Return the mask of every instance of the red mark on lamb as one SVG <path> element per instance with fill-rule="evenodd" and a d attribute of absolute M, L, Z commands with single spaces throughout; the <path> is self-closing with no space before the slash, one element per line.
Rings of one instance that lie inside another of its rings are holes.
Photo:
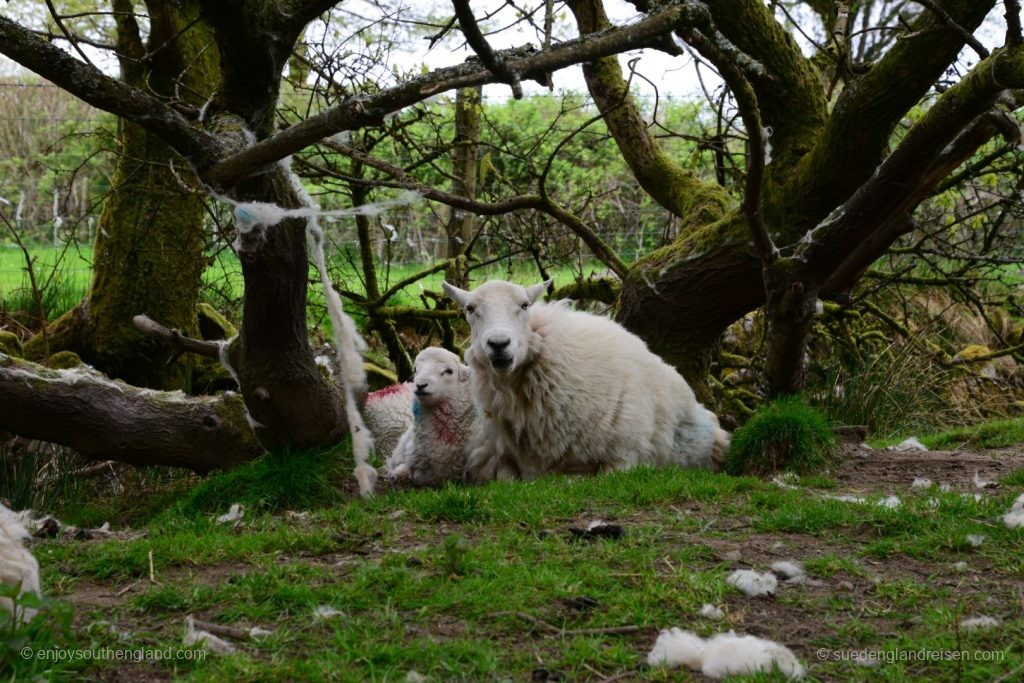
<path fill-rule="evenodd" d="M 411 391 L 411 387 L 407 384 L 395 384 L 371 393 L 367 396 L 366 401 L 368 403 L 396 394 Z"/>

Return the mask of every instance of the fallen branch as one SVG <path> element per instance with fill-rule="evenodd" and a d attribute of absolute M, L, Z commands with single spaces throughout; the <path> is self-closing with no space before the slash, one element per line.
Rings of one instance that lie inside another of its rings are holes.
<path fill-rule="evenodd" d="M 613 627 L 578 629 L 562 629 L 538 618 L 523 612 L 508 611 L 494 613 L 491 617 L 514 616 L 528 622 L 548 632 L 561 637 L 583 635 L 602 635 L 629 634 L 643 631 L 650 628 L 636 625 L 629 625 Z"/>
<path fill-rule="evenodd" d="M 114 381 L 86 366 L 58 371 L 0 353 L 0 428 L 23 437 L 64 445 L 91 459 L 115 461 L 139 465 L 165 465 L 186 468 L 201 473 L 237 466 L 259 456 L 263 451 L 247 421 L 244 403 L 240 394 L 230 393 L 217 396 L 191 397 L 183 393 L 149 390 Z"/>
<path fill-rule="evenodd" d="M 238 641 L 247 641 L 252 640 L 252 634 L 250 629 L 228 626 L 198 620 L 194 616 L 192 617 L 194 626 L 197 630 L 205 631 L 216 636 L 228 638 Z"/>

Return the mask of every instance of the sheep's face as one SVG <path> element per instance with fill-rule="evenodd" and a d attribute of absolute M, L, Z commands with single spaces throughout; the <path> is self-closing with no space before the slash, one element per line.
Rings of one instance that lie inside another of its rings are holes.
<path fill-rule="evenodd" d="M 499 373 L 510 372 L 526 360 L 530 339 L 529 308 L 544 292 L 550 281 L 524 288 L 518 285 L 503 281 L 488 281 L 471 292 L 457 288 L 445 282 L 443 286 L 446 293 L 456 301 L 464 310 L 471 329 L 472 345 L 479 357 L 487 359 L 494 370 Z"/>
<path fill-rule="evenodd" d="M 454 396 L 460 391 L 460 384 L 468 381 L 469 367 L 461 363 L 458 356 L 442 348 L 431 347 L 424 350 L 416 357 L 414 375 L 412 382 L 415 396 L 421 405 L 429 407 Z"/>

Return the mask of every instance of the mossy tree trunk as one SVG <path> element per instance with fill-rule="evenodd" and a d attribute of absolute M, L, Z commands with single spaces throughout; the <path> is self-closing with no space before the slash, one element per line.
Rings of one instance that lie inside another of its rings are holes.
<path fill-rule="evenodd" d="M 481 127 L 482 88 L 462 88 L 457 92 L 455 104 L 455 138 L 453 142 L 452 159 L 453 173 L 452 194 L 473 200 L 476 196 L 478 162 L 477 157 Z M 475 220 L 473 213 L 452 208 L 446 228 L 447 259 L 454 259 L 464 253 L 471 243 Z M 445 273 L 447 281 L 460 287 L 466 287 L 465 271 L 453 260 Z"/>
<path fill-rule="evenodd" d="M 545 79 L 551 70 L 586 61 L 588 85 L 640 186 L 681 221 L 679 239 L 627 268 L 618 262 L 622 283 L 618 318 L 685 373 L 700 391 L 714 344 L 727 325 L 768 298 L 780 364 L 792 366 L 806 340 L 806 326 L 812 294 L 845 288 L 906 229 L 907 217 L 928 192 L 999 130 L 985 121 L 996 100 L 1009 89 L 1024 87 L 1024 40 L 1018 34 L 936 98 L 895 143 L 895 128 L 952 64 L 965 43 L 964 32 L 975 31 L 995 1 L 943 0 L 943 14 L 923 10 L 908 21 L 908 32 L 863 75 L 849 76 L 834 102 L 829 101 L 820 74 L 762 0 L 707 0 L 703 2 L 633 3 L 651 16 L 621 28 L 610 28 L 599 0 L 571 0 L 569 5 L 587 38 L 535 53 L 508 55 L 504 64 L 525 78 Z M 302 199 L 278 160 L 334 133 L 380 124 L 388 114 L 442 92 L 502 79 L 491 70 L 471 63 L 436 71 L 375 92 L 344 99 L 340 104 L 277 133 L 272 125 L 282 70 L 304 25 L 335 4 L 333 0 L 199 1 L 213 30 L 222 74 L 204 122 L 140 88 L 131 88 L 81 63 L 0 15 L 0 51 L 97 107 L 119 114 L 159 135 L 191 164 L 205 183 L 239 201 L 256 200 L 296 208 Z M 668 156 L 659 147 L 629 95 L 614 54 L 644 45 L 679 51 L 668 38 L 671 31 L 718 59 L 730 59 L 748 80 L 764 125 L 772 128 L 773 159 L 766 171 L 760 213 L 772 240 L 793 263 L 793 270 L 762 279 L 762 260 L 755 255 L 745 212 L 726 192 Z M 239 252 L 245 280 L 245 312 L 240 338 L 230 349 L 244 399 L 262 444 L 304 446 L 335 440 L 347 429 L 336 396 L 314 365 L 305 330 L 305 299 L 308 273 L 304 220 L 287 220 L 243 241 Z M 780 373 L 779 385 L 796 381 L 797 373 Z"/>
<path fill-rule="evenodd" d="M 766 379 L 770 394 L 785 393 L 799 388 L 815 296 L 848 287 L 911 225 L 906 217 L 938 181 L 966 159 L 996 131 L 965 133 L 1007 87 L 1020 87 L 1021 81 L 1012 64 L 1021 57 L 1019 43 L 983 62 L 932 105 L 930 121 L 919 120 L 896 149 L 888 153 L 896 125 L 944 73 L 964 45 L 962 30 L 975 31 L 995 3 L 953 0 L 942 4 L 948 19 L 924 9 L 911 21 L 909 31 L 864 74 L 848 81 L 831 107 L 815 61 L 802 55 L 794 40 L 761 0 L 707 0 L 676 33 L 685 40 L 695 28 L 708 38 L 705 59 L 722 59 L 723 46 L 750 82 L 764 126 L 771 126 L 772 163 L 766 168 L 763 196 L 763 218 L 774 243 L 797 252 L 787 268 L 763 275 L 743 212 L 715 183 L 700 179 L 661 152 L 628 92 L 617 58 L 603 58 L 583 66 L 588 87 L 638 182 L 659 204 L 682 219 L 682 231 L 674 243 L 637 261 L 624 279 L 617 318 L 689 378 L 700 396 L 708 399 L 707 373 L 719 336 L 734 320 L 766 303 L 770 340 Z M 610 27 L 601 0 L 569 0 L 581 34 Z M 1000 77 L 983 82 L 982 76 L 1002 64 Z M 653 9 L 654 3 L 639 2 L 640 10 Z M 929 144 L 909 145 L 918 136 Z"/>
<path fill-rule="evenodd" d="M 170 327 L 192 332 L 196 329 L 196 310 L 205 258 L 204 205 L 194 174 L 171 147 L 155 134 L 119 118 L 117 160 L 109 194 L 101 212 L 94 251 L 92 280 L 85 300 L 55 323 L 50 334 L 50 351 L 71 350 L 103 372 L 135 385 L 159 388 L 184 388 L 188 385 L 190 357 L 184 356 L 168 364 L 169 352 L 160 342 L 144 336 L 132 325 L 133 316 L 144 313 Z M 144 42 L 134 17 L 132 0 L 114 0 L 122 82 L 200 108 L 216 87 L 219 77 L 218 56 L 210 47 L 212 31 L 200 17 L 196 0 L 147 2 L 151 18 L 150 33 Z M 25 351 L 30 358 L 42 356 L 42 336 L 30 343 Z"/>

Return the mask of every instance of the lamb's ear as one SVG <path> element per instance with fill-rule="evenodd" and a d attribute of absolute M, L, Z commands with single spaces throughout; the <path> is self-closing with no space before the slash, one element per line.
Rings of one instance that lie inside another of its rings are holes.
<path fill-rule="evenodd" d="M 444 292 L 458 304 L 461 308 L 465 308 L 470 292 L 461 289 L 448 283 L 447 281 L 443 281 L 442 285 Z"/>
<path fill-rule="evenodd" d="M 468 381 L 470 377 L 470 369 L 468 365 L 461 363 L 459 363 L 458 377 L 459 381 Z"/>
<path fill-rule="evenodd" d="M 526 292 L 531 303 L 535 303 L 551 285 L 552 281 L 551 279 L 544 282 L 536 284 L 526 288 Z"/>

